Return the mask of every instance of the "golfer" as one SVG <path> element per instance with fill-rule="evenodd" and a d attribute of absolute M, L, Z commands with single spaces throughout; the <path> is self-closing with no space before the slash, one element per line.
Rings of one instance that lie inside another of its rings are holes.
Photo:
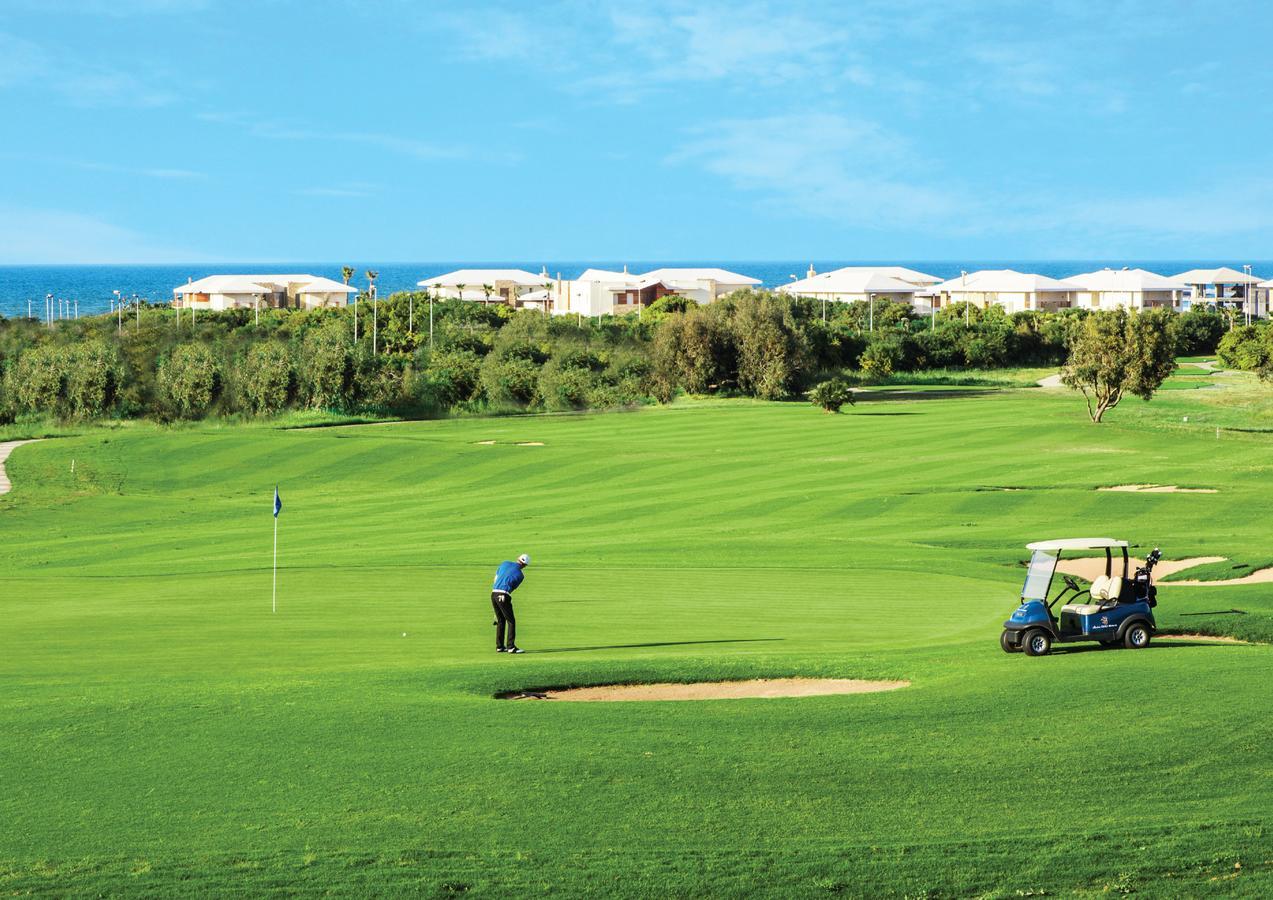
<path fill-rule="evenodd" d="M 491 598 L 495 616 L 497 652 L 519 654 L 525 652 L 516 646 L 516 624 L 512 601 L 512 593 L 524 580 L 523 569 L 530 564 L 530 556 L 522 553 L 515 562 L 505 561 L 500 564 L 494 578 Z M 507 625 L 507 642 L 505 638 L 505 629 Z"/>

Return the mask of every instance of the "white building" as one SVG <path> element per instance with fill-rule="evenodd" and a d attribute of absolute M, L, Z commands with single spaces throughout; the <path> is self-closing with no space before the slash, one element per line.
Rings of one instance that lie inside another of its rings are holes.
<path fill-rule="evenodd" d="M 553 311 L 561 314 L 604 315 L 608 314 L 619 315 L 643 309 L 660 298 L 670 295 L 681 296 L 701 304 L 709 303 L 737 290 L 759 286 L 761 280 L 718 268 L 662 268 L 638 275 L 629 273 L 626 268 L 621 272 L 589 268 L 576 279 L 561 282 L 553 302 Z"/>
<path fill-rule="evenodd" d="M 778 291 L 791 295 L 840 302 L 868 301 L 878 299 L 914 304 L 916 293 L 938 283 L 941 279 L 901 267 L 847 267 L 816 275 L 810 266 L 810 276 L 779 287 Z"/>
<path fill-rule="evenodd" d="M 1259 282 L 1254 292 L 1254 299 L 1252 313 L 1258 316 L 1266 317 L 1270 315 L 1270 311 L 1273 307 L 1273 280 Z"/>
<path fill-rule="evenodd" d="M 460 299 L 486 303 L 500 303 L 515 307 L 525 306 L 524 298 L 528 294 L 545 291 L 547 286 L 555 281 L 545 270 L 538 275 L 519 269 L 463 269 L 422 279 L 417 286 L 434 291 L 436 295 L 450 299 Z"/>
<path fill-rule="evenodd" d="M 347 305 L 349 295 L 357 293 L 357 289 L 331 279 L 305 274 L 267 274 L 263 275 L 213 275 L 175 288 L 173 306 L 210 310 L 264 307 L 287 308 L 301 308 L 338 307 Z"/>
<path fill-rule="evenodd" d="M 1077 294 L 1081 289 L 1079 285 L 1037 274 L 1006 270 L 981 270 L 940 283 L 929 289 L 934 305 L 940 308 L 950 303 L 968 302 L 983 309 L 997 304 L 1010 313 L 1027 310 L 1052 310 L 1071 307 L 1075 304 Z"/>
<path fill-rule="evenodd" d="M 1196 303 L 1226 305 L 1245 311 L 1249 300 L 1253 309 L 1259 293 L 1256 287 L 1261 282 L 1260 278 L 1226 267 L 1210 269 L 1195 269 L 1173 276 L 1173 280 L 1181 282 L 1188 286 L 1182 305 L 1187 308 Z"/>
<path fill-rule="evenodd" d="M 1116 270 L 1108 268 L 1101 270 L 1067 277 L 1066 281 L 1080 286 L 1075 305 L 1079 307 L 1096 310 L 1122 307 L 1131 309 L 1162 308 L 1174 309 L 1179 307 L 1182 295 L 1187 286 L 1184 282 L 1168 278 L 1143 269 L 1125 269 Z"/>
<path fill-rule="evenodd" d="M 642 276 L 628 273 L 626 268 L 621 272 L 588 268 L 578 278 L 563 282 L 565 301 L 558 309 L 563 313 L 588 315 L 621 314 L 638 309 L 640 301 L 640 289 L 638 285 L 644 280 Z"/>
<path fill-rule="evenodd" d="M 637 301 L 645 305 L 667 294 L 674 293 L 700 303 L 709 303 L 735 291 L 758 287 L 762 284 L 761 280 L 719 268 L 661 268 L 644 273 L 642 282 L 637 288 L 643 292 Z"/>

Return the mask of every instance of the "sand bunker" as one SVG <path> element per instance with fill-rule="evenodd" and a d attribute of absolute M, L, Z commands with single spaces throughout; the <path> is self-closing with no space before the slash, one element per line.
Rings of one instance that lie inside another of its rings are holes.
<path fill-rule="evenodd" d="M 1105 559 L 1101 557 L 1087 558 L 1062 559 L 1057 566 L 1057 572 L 1076 576 L 1090 581 L 1105 573 Z M 1200 565 L 1225 561 L 1225 557 L 1208 556 L 1176 560 L 1161 560 L 1154 568 L 1155 578 L 1161 578 Z M 1144 565 L 1144 560 L 1131 557 L 1129 561 L 1129 575 L 1136 568 Z M 1116 572 L 1121 570 L 1121 558 L 1117 556 L 1114 560 L 1114 568 Z M 1171 582 L 1171 584 L 1179 584 L 1185 582 Z"/>
<path fill-rule="evenodd" d="M 1230 586 L 1273 583 L 1273 568 L 1264 568 L 1239 577 L 1211 581 L 1193 580 L 1176 580 L 1165 583 L 1169 586 Z"/>
<path fill-rule="evenodd" d="M 1264 568 L 1239 577 L 1211 581 L 1195 580 L 1176 580 L 1159 583 L 1167 586 L 1229 586 L 1268 583 L 1273 583 L 1273 568 Z M 1105 573 L 1105 561 L 1103 557 L 1093 558 L 1063 559 L 1057 565 L 1057 572 L 1076 576 L 1090 581 Z M 1156 580 L 1200 565 L 1226 561 L 1224 557 L 1209 556 L 1170 561 L 1162 560 L 1155 566 L 1154 573 Z M 1143 560 L 1129 557 L 1129 572 L 1144 564 Z M 1114 562 L 1115 571 L 1121 570 L 1121 560 L 1116 558 Z"/>
<path fill-rule="evenodd" d="M 544 446 L 544 442 L 534 441 L 525 441 L 521 442 L 517 442 L 516 446 Z"/>
<path fill-rule="evenodd" d="M 482 440 L 482 441 L 475 442 L 479 445 L 495 445 L 497 442 L 494 440 Z"/>
<path fill-rule="evenodd" d="M 576 701 L 672 701 L 799 697 L 880 692 L 894 690 L 909 686 L 910 681 L 874 681 L 851 679 L 780 678 L 696 683 L 618 684 L 553 690 L 530 690 L 499 695 L 499 699 L 542 699 Z"/>
<path fill-rule="evenodd" d="M 1098 491 L 1149 493 L 1198 493 L 1213 494 L 1219 492 L 1215 489 L 1207 488 L 1183 488 L 1176 485 L 1136 484 L 1099 487 Z"/>

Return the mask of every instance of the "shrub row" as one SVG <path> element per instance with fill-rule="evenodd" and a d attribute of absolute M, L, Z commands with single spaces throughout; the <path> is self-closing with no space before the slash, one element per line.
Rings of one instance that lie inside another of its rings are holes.
<path fill-rule="evenodd" d="M 453 301 L 430 303 L 424 294 L 398 294 L 379 304 L 328 310 L 237 310 L 192 316 L 165 308 L 146 308 L 122 327 L 109 315 L 55 323 L 52 329 L 27 320 L 0 320 L 0 417 L 53 416 L 62 419 L 149 417 L 161 420 L 196 419 L 210 415 L 271 415 L 294 408 L 412 416 L 440 415 L 449 410 L 578 409 L 625 406 L 670 399 L 678 393 L 730 393 L 767 399 L 795 397 L 829 376 L 854 368 L 867 380 L 919 369 L 1059 365 L 1084 312 L 1006 314 L 1000 309 L 950 307 L 934 318 L 917 318 L 906 304 L 828 303 L 745 290 L 706 306 L 668 296 L 637 315 L 592 320 Z M 1226 331 L 1232 324 L 1215 311 L 1199 310 L 1172 318 L 1171 329 L 1181 353 L 1211 353 L 1224 337 L 1223 351 L 1245 369 L 1265 365 L 1269 352 L 1256 359 L 1247 348 L 1264 329 Z"/>

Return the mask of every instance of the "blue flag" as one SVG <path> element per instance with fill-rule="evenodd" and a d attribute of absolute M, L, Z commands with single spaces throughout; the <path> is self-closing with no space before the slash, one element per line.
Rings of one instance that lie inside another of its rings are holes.
<path fill-rule="evenodd" d="M 282 505 L 277 486 L 276 487 L 274 497 L 273 514 L 275 518 L 277 518 L 282 509 Z"/>

